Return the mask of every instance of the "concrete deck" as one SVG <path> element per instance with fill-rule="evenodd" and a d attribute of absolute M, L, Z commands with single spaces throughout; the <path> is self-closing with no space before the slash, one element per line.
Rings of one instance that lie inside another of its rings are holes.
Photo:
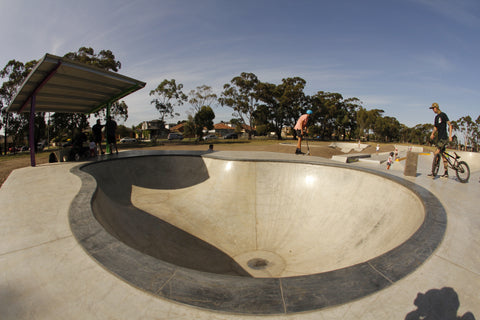
<path fill-rule="evenodd" d="M 0 225 L 0 280 L 0 319 L 240 319 L 253 319 L 259 316 L 239 315 L 202 309 L 160 298 L 125 282 L 94 260 L 77 241 L 70 228 L 68 214 L 71 205 L 82 186 L 81 179 L 69 171 L 79 163 L 62 163 L 15 170 L 0 189 L 1 220 Z M 425 294 L 429 290 L 450 287 L 457 293 L 460 304 L 458 315 L 470 312 L 478 318 L 480 314 L 480 237 L 479 181 L 478 157 L 465 158 L 472 170 L 470 183 L 462 184 L 455 180 L 454 173 L 450 172 L 450 180 L 427 178 L 432 157 L 423 156 L 419 162 L 419 175 L 415 178 L 403 176 L 403 163 L 395 163 L 387 173 L 383 164 L 359 163 L 345 165 L 390 175 L 395 179 L 399 178 L 428 190 L 440 200 L 446 212 L 448 221 L 444 237 L 438 248 L 416 270 L 381 290 L 350 302 L 314 311 L 272 316 L 276 319 L 402 319 L 418 308 L 413 303 L 419 293 Z M 326 161 L 320 158 L 270 153 L 254 153 L 216 152 L 209 155 L 210 159 L 277 161 L 304 162 L 314 164 Z M 204 294 L 200 291 L 197 296 L 198 301 L 202 300 Z"/>

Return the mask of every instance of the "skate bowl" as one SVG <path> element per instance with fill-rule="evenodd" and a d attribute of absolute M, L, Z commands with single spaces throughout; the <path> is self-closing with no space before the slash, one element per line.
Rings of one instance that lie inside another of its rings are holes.
<path fill-rule="evenodd" d="M 430 256 L 442 240 L 446 225 L 446 213 L 439 201 L 428 191 L 406 180 L 326 161 L 314 161 L 244 158 L 240 159 L 231 154 L 214 153 L 206 155 L 198 152 L 154 152 L 128 155 L 109 161 L 99 161 L 77 167 L 71 170 L 82 179 L 82 188 L 70 207 L 70 223 L 74 235 L 90 256 L 111 272 L 132 285 L 160 297 L 212 310 L 243 314 L 285 314 L 319 309 L 361 298 L 387 287 L 412 272 Z"/>
<path fill-rule="evenodd" d="M 471 173 L 477 172 L 480 171 L 480 153 L 478 152 L 469 152 L 465 151 L 447 150 L 453 155 L 454 151 L 455 152 L 461 157 L 460 161 L 466 161 L 469 166 Z"/>

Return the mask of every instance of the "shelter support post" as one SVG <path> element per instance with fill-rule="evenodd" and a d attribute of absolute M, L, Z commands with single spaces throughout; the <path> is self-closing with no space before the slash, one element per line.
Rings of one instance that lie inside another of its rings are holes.
<path fill-rule="evenodd" d="M 106 140 L 106 154 L 110 154 L 111 152 L 111 148 L 110 144 L 113 143 L 108 140 L 107 128 L 105 126 Z M 109 120 L 110 114 L 111 103 L 108 103 L 106 109 L 106 120 L 105 124 Z"/>
<path fill-rule="evenodd" d="M 35 110 L 36 96 L 34 93 L 31 98 L 30 116 L 29 121 L 29 144 L 30 150 L 31 166 L 34 167 L 36 166 L 35 151 L 35 136 L 34 138 L 35 130 Z"/>

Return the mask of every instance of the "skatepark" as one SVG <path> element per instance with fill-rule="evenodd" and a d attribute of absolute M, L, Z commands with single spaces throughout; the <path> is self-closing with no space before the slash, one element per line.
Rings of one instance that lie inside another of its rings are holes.
<path fill-rule="evenodd" d="M 282 319 L 402 319 L 418 308 L 415 299 L 433 289 L 452 288 L 459 300 L 458 317 L 468 312 L 479 318 L 480 250 L 480 223 L 479 198 L 480 157 L 473 153 L 461 153 L 462 158 L 470 165 L 471 175 L 469 183 L 458 183 L 452 171 L 448 180 L 428 177 L 432 155 L 418 156 L 417 176 L 404 176 L 405 161 L 397 162 L 387 171 L 380 155 L 369 160 L 350 163 L 318 157 L 269 152 L 131 151 L 85 163 L 58 163 L 14 170 L 0 190 L 2 209 L 2 240 L 0 262 L 2 273 L 2 319 L 109 319 L 247 319 L 260 317 Z"/>

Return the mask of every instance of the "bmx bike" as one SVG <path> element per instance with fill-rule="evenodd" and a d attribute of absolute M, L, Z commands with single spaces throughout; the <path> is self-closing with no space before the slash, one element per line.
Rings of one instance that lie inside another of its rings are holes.
<path fill-rule="evenodd" d="M 470 175 L 470 170 L 468 164 L 464 161 L 459 161 L 460 157 L 455 151 L 453 156 L 445 150 L 441 150 L 438 154 L 434 155 L 432 166 L 432 174 L 435 179 L 438 172 L 440 164 L 441 156 L 448 162 L 447 166 L 454 170 L 458 179 L 461 183 L 467 183 L 469 179 Z"/>

